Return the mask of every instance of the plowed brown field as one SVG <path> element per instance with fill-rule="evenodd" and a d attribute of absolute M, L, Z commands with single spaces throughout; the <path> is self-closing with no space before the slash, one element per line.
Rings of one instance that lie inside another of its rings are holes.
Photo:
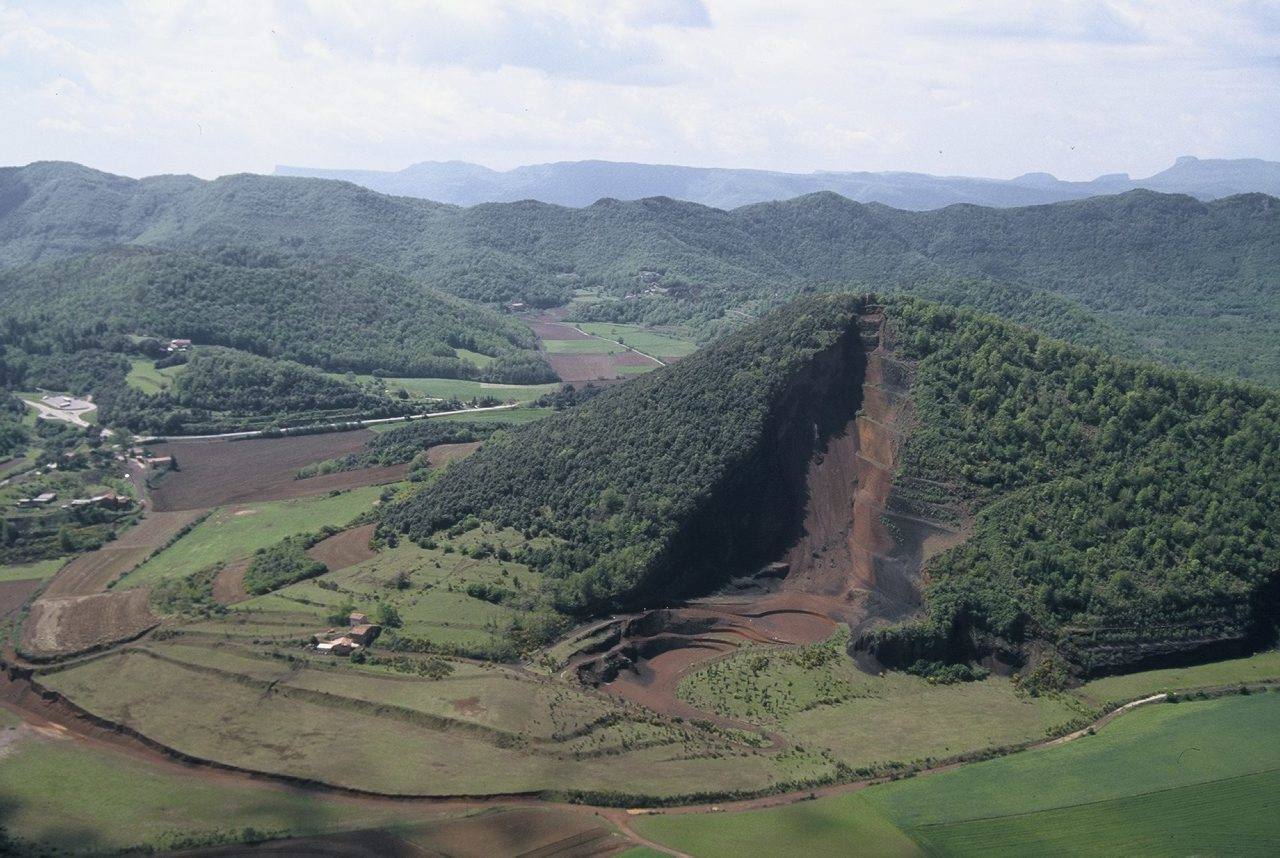
<path fill-rule="evenodd" d="M 298 469 L 309 464 L 359 451 L 374 434 L 368 430 L 236 441 L 218 440 L 175 441 L 151 445 L 156 455 L 173 455 L 180 469 L 161 477 L 151 495 L 156 510 L 183 510 L 308 496 L 334 490 L 392 482 L 404 477 L 408 465 L 401 465 L 340 472 L 299 480 L 294 478 Z"/>
<path fill-rule="evenodd" d="M 345 530 L 318 543 L 306 552 L 312 558 L 324 564 L 331 572 L 346 568 L 373 557 L 376 553 L 369 548 L 369 541 L 376 527 L 373 523 Z"/>

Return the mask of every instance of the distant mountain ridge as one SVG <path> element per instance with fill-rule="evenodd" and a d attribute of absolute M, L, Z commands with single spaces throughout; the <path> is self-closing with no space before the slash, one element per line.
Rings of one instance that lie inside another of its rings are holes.
<path fill-rule="evenodd" d="M 760 202 L 783 200 L 821 191 L 831 191 L 859 202 L 875 202 L 907 210 L 930 210 L 961 203 L 995 207 L 1011 207 L 1051 203 L 1140 189 L 1186 194 L 1206 201 L 1253 191 L 1280 196 L 1280 163 L 1255 159 L 1203 159 L 1183 155 L 1169 168 L 1146 178 L 1134 179 L 1125 173 L 1107 174 L 1086 182 L 1063 181 L 1047 173 L 1028 173 L 1009 180 L 902 172 L 817 172 L 806 174 L 746 169 L 710 168 L 590 160 L 524 166 L 501 172 L 463 161 L 417 163 L 399 171 L 327 169 L 278 165 L 274 175 L 344 180 L 383 193 L 461 205 L 532 200 L 577 208 L 607 198 L 630 200 L 661 196 L 727 209 Z"/>

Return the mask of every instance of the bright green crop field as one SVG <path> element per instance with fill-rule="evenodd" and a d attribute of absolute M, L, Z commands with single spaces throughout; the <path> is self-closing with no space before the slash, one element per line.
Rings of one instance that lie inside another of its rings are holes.
<path fill-rule="evenodd" d="M 1280 745 L 1274 739 L 1280 729 L 1280 694 L 1270 692 L 1202 701 L 1152 705 L 1124 715 L 1094 735 L 1063 745 L 1014 755 L 949 771 L 774 809 L 736 813 L 654 816 L 637 819 L 636 828 L 646 837 L 697 856 L 756 854 L 938 854 L 943 855 L 1056 854 L 1269 854 L 1280 837 Z"/>
<path fill-rule="evenodd" d="M 620 324 L 586 322 L 576 326 L 592 335 L 620 342 L 639 351 L 660 357 L 680 357 L 693 353 L 698 347 L 694 342 L 675 336 L 657 332 L 637 326 Z"/>

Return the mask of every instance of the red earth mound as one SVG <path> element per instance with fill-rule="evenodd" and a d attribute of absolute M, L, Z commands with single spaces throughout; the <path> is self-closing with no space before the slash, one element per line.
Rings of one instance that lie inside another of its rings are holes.
<path fill-rule="evenodd" d="M 393 482 L 406 476 L 407 464 L 333 473 L 301 480 L 295 479 L 296 471 L 306 465 L 360 451 L 374 434 L 368 430 L 235 441 L 218 440 L 174 441 L 153 445 L 156 455 L 173 455 L 179 469 L 162 476 L 152 492 L 154 508 L 161 511 L 193 509 L 224 505 L 301 497 L 342 489 Z"/>
<path fill-rule="evenodd" d="M 591 339 L 589 335 L 571 326 L 547 321 L 533 321 L 528 324 L 538 338 L 544 340 L 578 340 Z"/>

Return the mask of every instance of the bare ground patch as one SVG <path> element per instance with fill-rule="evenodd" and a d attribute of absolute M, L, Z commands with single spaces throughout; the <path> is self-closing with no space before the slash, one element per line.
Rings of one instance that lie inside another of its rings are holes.
<path fill-rule="evenodd" d="M 328 474 L 301 480 L 295 479 L 296 472 L 305 465 L 361 451 L 373 434 L 368 430 L 235 441 L 219 440 L 175 441 L 152 445 L 156 455 L 173 455 L 180 469 L 162 477 L 152 492 L 155 510 L 180 510 L 301 497 L 342 489 L 393 482 L 404 477 L 408 465 L 397 465 Z"/>
<path fill-rule="evenodd" d="M 345 530 L 316 544 L 306 552 L 311 558 L 325 564 L 330 572 L 337 571 L 367 560 L 375 556 L 375 552 L 369 547 L 369 542 L 377 525 L 369 524 Z M 243 571 L 240 571 L 240 589 L 243 593 Z M 215 580 L 215 599 L 218 594 Z"/>
<path fill-rule="evenodd" d="M 156 625 L 159 621 L 149 610 L 146 590 L 136 588 L 127 590 L 51 599 L 43 598 L 35 602 L 23 630 L 22 650 L 33 657 L 40 658 L 73 654 L 105 646 L 135 637 Z"/>

